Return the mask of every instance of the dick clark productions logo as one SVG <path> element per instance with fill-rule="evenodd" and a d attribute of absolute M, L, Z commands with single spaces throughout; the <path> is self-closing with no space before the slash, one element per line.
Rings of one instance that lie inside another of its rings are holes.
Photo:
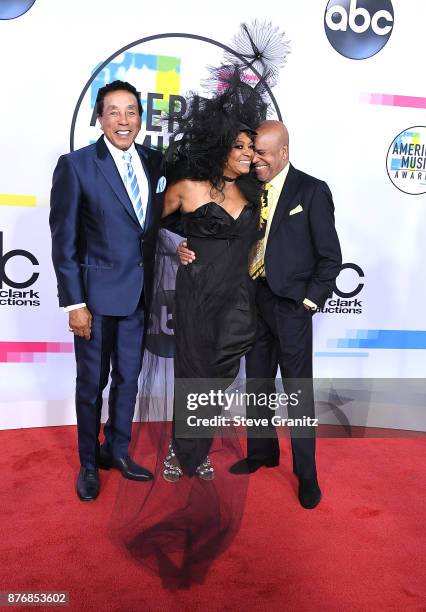
<path fill-rule="evenodd" d="M 40 300 L 39 292 L 29 288 L 36 283 L 39 276 L 39 272 L 33 271 L 23 280 L 17 280 L 11 277 L 6 268 L 8 263 L 17 258 L 19 263 L 29 262 L 33 267 L 40 265 L 37 259 L 31 252 L 21 249 L 16 249 L 5 252 L 3 241 L 3 232 L 0 232 L 0 306 L 40 306 Z M 24 266 L 18 265 L 18 274 L 27 273 L 25 263 Z M 28 289 L 23 292 L 22 289 Z"/>
<path fill-rule="evenodd" d="M 330 43 L 337 52 L 350 59 L 360 60 L 369 58 L 381 51 L 388 41 L 392 33 L 394 22 L 394 13 L 391 0 L 329 0 L 325 13 L 324 24 L 326 34 Z"/>

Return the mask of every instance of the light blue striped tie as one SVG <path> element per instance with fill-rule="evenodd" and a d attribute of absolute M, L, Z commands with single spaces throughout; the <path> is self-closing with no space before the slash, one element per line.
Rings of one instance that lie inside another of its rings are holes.
<path fill-rule="evenodd" d="M 143 206 L 138 183 L 131 161 L 132 157 L 130 153 L 127 151 L 123 153 L 123 159 L 127 166 L 127 171 L 124 176 L 124 182 L 136 215 L 141 226 L 143 229 L 144 223 L 145 211 Z"/>

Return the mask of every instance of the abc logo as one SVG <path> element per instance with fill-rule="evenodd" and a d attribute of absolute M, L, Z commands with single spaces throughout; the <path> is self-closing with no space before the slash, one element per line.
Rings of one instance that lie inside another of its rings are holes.
<path fill-rule="evenodd" d="M 392 33 L 394 21 L 394 13 L 391 0 L 329 0 L 326 10 L 324 24 L 327 37 L 330 43 L 339 54 L 351 59 L 366 59 L 378 53 L 386 44 Z"/>
<path fill-rule="evenodd" d="M 0 20 L 5 20 L 14 19 L 21 16 L 29 10 L 35 2 L 35 0 L 0 0 Z"/>
<path fill-rule="evenodd" d="M 151 306 L 150 319 L 146 337 L 146 349 L 157 356 L 169 358 L 173 357 L 174 353 L 173 317 L 174 303 L 174 290 L 164 290 L 157 293 Z"/>

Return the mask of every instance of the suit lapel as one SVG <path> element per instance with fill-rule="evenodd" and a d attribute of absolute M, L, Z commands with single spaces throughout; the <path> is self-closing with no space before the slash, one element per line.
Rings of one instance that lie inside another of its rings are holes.
<path fill-rule="evenodd" d="M 269 239 L 277 229 L 289 210 L 298 191 L 301 180 L 300 172 L 290 164 L 289 170 L 283 188 L 279 197 L 269 233 Z"/>
<path fill-rule="evenodd" d="M 125 209 L 138 226 L 140 225 L 135 213 L 134 209 L 116 165 L 102 137 L 96 142 L 96 151 L 97 155 L 95 161 L 106 180 Z"/>

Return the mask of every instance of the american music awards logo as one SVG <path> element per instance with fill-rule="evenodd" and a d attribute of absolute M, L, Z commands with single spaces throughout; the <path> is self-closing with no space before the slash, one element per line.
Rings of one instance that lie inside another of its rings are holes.
<path fill-rule="evenodd" d="M 142 129 L 137 139 L 138 143 L 158 147 L 167 146 L 170 135 L 174 128 L 174 121 L 184 114 L 186 109 L 184 95 L 190 91 L 199 91 L 203 93 L 201 83 L 209 77 L 208 66 L 218 66 L 223 60 L 224 52 L 234 53 L 233 49 L 224 44 L 200 35 L 180 33 L 151 35 L 131 43 L 115 52 L 103 62 L 98 62 L 79 97 L 72 119 L 70 138 L 70 149 L 74 150 L 96 141 L 101 132 L 96 120 L 95 102 L 98 89 L 107 83 L 118 79 L 132 83 L 140 93 L 143 108 Z M 281 114 L 273 94 L 269 91 L 273 113 L 277 118 L 281 119 Z M 169 122 L 160 122 L 160 117 L 163 112 L 167 113 Z"/>
<path fill-rule="evenodd" d="M 406 129 L 395 137 L 389 148 L 387 156 L 387 169 L 388 175 L 394 186 L 406 194 L 415 195 L 420 195 L 426 193 L 426 126 L 414 126 Z"/>

